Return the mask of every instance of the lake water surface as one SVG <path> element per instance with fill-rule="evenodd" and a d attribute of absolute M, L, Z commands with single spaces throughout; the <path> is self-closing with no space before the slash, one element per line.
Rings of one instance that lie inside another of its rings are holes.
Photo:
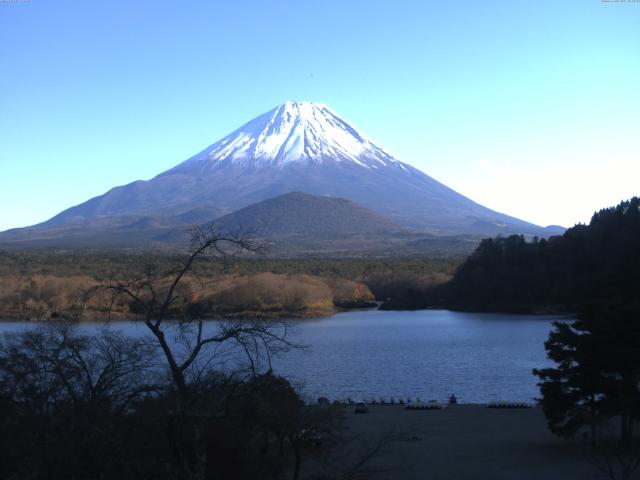
<path fill-rule="evenodd" d="M 369 310 L 341 313 L 327 318 L 295 321 L 295 341 L 309 346 L 303 351 L 291 351 L 273 360 L 274 371 L 289 378 L 298 385 L 310 400 L 324 395 L 332 399 L 412 398 L 445 400 L 452 392 L 464 403 L 482 403 L 494 400 L 531 401 L 539 395 L 532 369 L 551 365 L 545 354 L 544 343 L 552 326 L 551 322 L 562 317 L 522 315 L 465 313 L 442 310 L 429 310 L 406 312 Z M 113 325 L 133 335 L 144 334 L 144 326 L 131 322 L 118 322 Z M 0 332 L 18 330 L 26 325 L 20 323 L 0 323 Z M 83 329 L 97 328 L 95 324 L 84 324 Z"/>

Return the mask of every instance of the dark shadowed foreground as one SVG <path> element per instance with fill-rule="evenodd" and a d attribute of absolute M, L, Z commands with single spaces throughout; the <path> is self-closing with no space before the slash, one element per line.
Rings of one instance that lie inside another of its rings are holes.
<path fill-rule="evenodd" d="M 373 405 L 366 414 L 347 414 L 347 424 L 351 434 L 361 439 L 388 438 L 394 439 L 367 463 L 366 468 L 370 479 L 419 480 L 496 480 L 507 479 L 584 480 L 606 478 L 588 462 L 588 441 L 566 441 L 558 438 L 548 431 L 542 409 L 491 409 L 481 405 L 455 405 L 442 410 L 410 411 L 399 405 Z"/>

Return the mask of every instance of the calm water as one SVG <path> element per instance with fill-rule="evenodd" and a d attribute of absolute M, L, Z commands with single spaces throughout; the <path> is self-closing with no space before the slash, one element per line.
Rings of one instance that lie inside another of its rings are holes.
<path fill-rule="evenodd" d="M 308 345 L 305 351 L 291 351 L 273 361 L 274 370 L 295 382 L 309 399 L 326 396 L 332 399 L 412 398 L 445 400 L 452 392 L 464 403 L 481 403 L 495 400 L 530 401 L 538 395 L 535 378 L 531 373 L 531 369 L 551 365 L 546 358 L 543 344 L 551 328 L 551 322 L 561 317 L 466 313 L 437 310 L 394 312 L 369 310 L 344 313 L 321 319 L 296 321 L 295 341 Z M 144 334 L 144 326 L 131 322 L 121 322 L 113 325 L 135 335 Z M 24 328 L 24 323 L 0 323 L 0 332 Z M 84 325 L 85 329 L 97 328 L 94 325 Z"/>

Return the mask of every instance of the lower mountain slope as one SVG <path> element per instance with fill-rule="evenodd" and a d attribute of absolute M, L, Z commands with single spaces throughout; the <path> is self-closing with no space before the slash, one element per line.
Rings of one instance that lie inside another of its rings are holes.
<path fill-rule="evenodd" d="M 220 217 L 221 209 L 210 209 L 203 207 L 178 215 L 131 215 L 72 221 L 59 224 L 48 224 L 0 233 L 0 249 L 44 248 L 49 249 L 139 249 L 184 250 L 189 244 L 189 226 L 214 224 L 221 232 L 246 235 L 268 245 L 268 255 L 275 257 L 342 257 L 423 255 L 442 257 L 467 254 L 477 245 L 481 237 L 470 235 L 434 235 L 402 227 L 388 218 L 347 199 L 312 195 L 300 192 L 292 192 L 253 204 L 229 214 Z"/>
<path fill-rule="evenodd" d="M 221 215 L 220 209 L 203 207 L 188 210 L 178 215 L 160 214 L 109 216 L 85 219 L 77 218 L 67 222 L 50 224 L 46 223 L 30 227 L 13 229 L 0 233 L 0 248 L 20 249 L 27 248 L 79 248 L 84 249 L 139 248 L 168 246 L 166 242 L 156 240 L 157 237 L 175 229 L 184 229 L 189 225 L 207 223 Z"/>
<path fill-rule="evenodd" d="M 469 199 L 407 164 L 393 164 L 376 168 L 365 168 L 359 165 L 326 160 L 323 164 L 300 164 L 256 167 L 230 164 L 220 164 L 202 171 L 193 166 L 166 172 L 148 181 L 138 181 L 114 188 L 102 195 L 64 211 L 42 225 L 58 225 L 79 219 L 84 220 L 100 217 L 142 215 L 146 216 L 179 215 L 196 208 L 216 208 L 228 213 L 267 199 L 295 191 L 303 192 L 312 195 L 338 197 L 348 199 L 387 217 L 399 225 L 438 235 L 499 235 L 518 234 L 546 236 L 563 232 L 563 228 L 548 229 L 489 209 Z"/>

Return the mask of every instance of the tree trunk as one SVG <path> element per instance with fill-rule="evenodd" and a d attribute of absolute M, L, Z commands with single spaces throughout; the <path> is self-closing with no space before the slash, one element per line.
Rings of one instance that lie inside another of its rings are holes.
<path fill-rule="evenodd" d="M 293 448 L 294 458 L 295 460 L 293 476 L 293 480 L 299 480 L 301 465 L 302 460 L 298 444 L 290 436 L 290 442 Z"/>
<path fill-rule="evenodd" d="M 631 433 L 630 426 L 631 416 L 626 412 L 621 412 L 621 421 L 620 440 L 621 446 L 625 451 L 631 447 Z"/>
<path fill-rule="evenodd" d="M 178 413 L 184 413 L 184 409 L 186 405 L 188 390 L 184 374 L 178 365 L 164 335 L 163 331 L 153 325 L 149 319 L 145 323 L 157 339 L 164 354 L 170 369 L 171 375 L 177 390 L 178 396 L 178 406 L 177 404 Z"/>
<path fill-rule="evenodd" d="M 591 418 L 590 427 L 591 439 L 591 444 L 595 446 L 597 441 L 597 410 L 595 397 L 592 394 L 590 402 Z"/>

